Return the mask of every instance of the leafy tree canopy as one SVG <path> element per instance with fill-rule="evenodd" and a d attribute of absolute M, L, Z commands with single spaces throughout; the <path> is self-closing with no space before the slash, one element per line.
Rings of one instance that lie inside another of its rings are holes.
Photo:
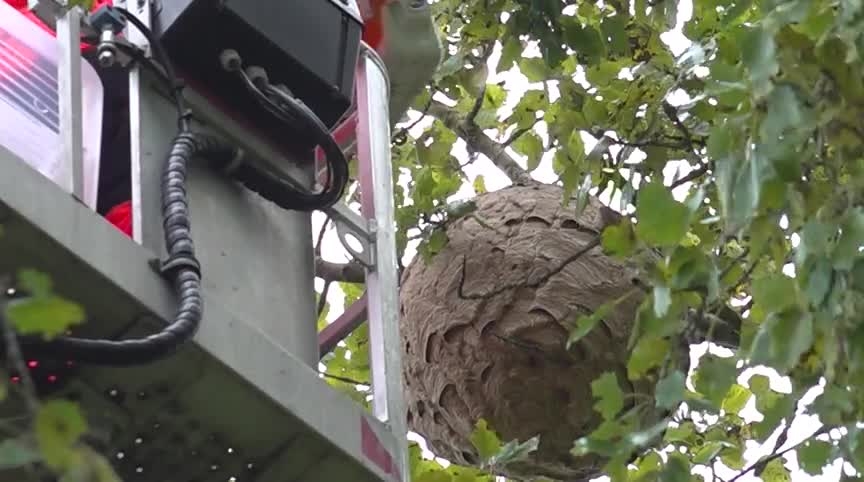
<path fill-rule="evenodd" d="M 633 0 L 558 2 L 546 0 L 440 0 L 434 4 L 448 52 L 433 86 L 413 106 L 423 119 L 398 136 L 393 155 L 401 181 L 396 193 L 400 250 L 420 238 L 420 255 L 433 255 L 447 240 L 430 227 L 448 215 L 448 199 L 468 184 L 479 194 L 486 190 L 483 176 L 467 176 L 467 163 L 492 162 L 513 182 L 531 182 L 531 172 L 550 165 L 567 194 L 600 196 L 631 218 L 603 232 L 604 250 L 625 258 L 650 249 L 664 255 L 644 268 L 651 292 L 639 314 L 628 374 L 638 377 L 658 368 L 656 405 L 680 409 L 662 432 L 631 432 L 617 412 L 622 403 L 617 386 L 601 376 L 592 386 L 604 425 L 573 444 L 575 453 L 596 452 L 612 457 L 605 471 L 615 480 L 714 481 L 758 476 L 767 481 L 790 480 L 790 470 L 815 475 L 842 457 L 846 475 L 864 470 L 864 434 L 858 424 L 864 408 L 864 261 L 860 255 L 864 232 L 864 126 L 864 61 L 859 50 L 864 46 L 864 2 L 857 0 Z M 669 344 L 657 341 L 679 334 L 681 313 L 689 307 L 708 316 L 730 301 L 745 318 L 740 350 L 710 350 L 687 375 L 669 365 Z M 421 459 L 415 446 L 413 480 L 429 482 L 493 480 L 481 471 L 448 469 Z M 488 464 L 532 450 L 529 446 L 498 441 L 492 428 L 480 422 L 473 441 Z M 657 435 L 664 441 L 629 464 L 623 453 Z M 765 456 L 746 462 L 743 453 L 753 443 L 763 444 Z M 365 376 L 337 354 L 330 366 Z M 591 329 L 590 316 L 576 324 L 574 338 Z M 755 407 L 762 417 L 743 417 L 744 406 Z M 783 389 L 764 374 L 773 372 L 787 385 Z M 527 78 L 529 89 L 513 89 L 514 81 Z M 364 341 L 362 332 L 348 340 L 349 347 Z M 673 52 L 669 38 L 682 38 Z"/>

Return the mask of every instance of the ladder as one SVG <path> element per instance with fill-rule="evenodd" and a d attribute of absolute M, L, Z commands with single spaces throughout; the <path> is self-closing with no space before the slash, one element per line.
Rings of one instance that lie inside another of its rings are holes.
<path fill-rule="evenodd" d="M 188 192 L 197 252 L 203 266 L 205 316 L 194 342 L 171 357 L 148 365 L 118 368 L 79 365 L 52 376 L 57 388 L 49 396 L 76 399 L 87 413 L 96 446 L 107 452 L 124 481 L 163 482 L 227 481 L 232 482 L 320 482 L 407 481 L 409 476 L 398 326 L 398 287 L 386 68 L 368 46 L 360 52 L 356 85 L 356 111 L 340 129 L 355 141 L 363 209 L 357 214 L 342 203 L 329 210 L 341 239 L 356 237 L 364 249 L 349 251 L 366 269 L 366 294 L 335 322 L 317 334 L 311 216 L 307 213 L 282 211 L 203 166 L 190 166 Z M 58 292 L 84 306 L 89 319 L 76 336 L 127 338 L 157 331 L 173 316 L 174 298 L 171 288 L 148 264 L 163 255 L 159 185 L 163 158 L 175 133 L 175 113 L 162 88 L 142 67 L 129 70 L 129 102 L 134 240 L 129 240 L 83 203 L 80 34 L 82 11 L 51 0 L 30 0 L 30 10 L 55 19 L 60 56 L 58 71 L 60 118 L 66 177 L 58 186 L 0 145 L 0 273 L 31 267 L 51 274 Z M 368 318 L 373 399 L 372 414 L 325 383 L 317 372 L 318 359 L 364 320 Z M 315 165 L 291 159 L 250 130 L 231 119 L 190 87 L 185 94 L 194 113 L 195 129 L 228 137 L 255 159 L 278 167 L 303 186 L 315 183 Z M 116 1 L 149 26 L 154 4 L 146 0 Z M 146 40 L 129 28 L 128 40 L 146 47 Z"/>

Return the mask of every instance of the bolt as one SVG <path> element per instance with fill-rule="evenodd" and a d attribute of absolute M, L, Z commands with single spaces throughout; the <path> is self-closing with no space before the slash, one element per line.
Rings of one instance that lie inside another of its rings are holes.
<path fill-rule="evenodd" d="M 114 53 L 106 49 L 99 53 L 98 58 L 98 62 L 100 66 L 104 68 L 108 68 L 114 65 L 115 61 L 115 57 Z"/>

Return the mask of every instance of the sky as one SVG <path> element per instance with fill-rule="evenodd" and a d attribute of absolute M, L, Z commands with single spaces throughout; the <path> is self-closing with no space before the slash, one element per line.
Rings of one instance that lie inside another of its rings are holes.
<path fill-rule="evenodd" d="M 488 61 L 491 83 L 505 82 L 509 95 L 501 113 L 502 117 L 507 115 L 526 89 L 540 88 L 542 84 L 532 84 L 515 68 L 506 72 L 494 72 L 500 55 L 500 44 Z M 450 200 L 468 199 L 474 196 L 472 182 L 478 175 L 482 175 L 488 190 L 493 191 L 508 186 L 510 181 L 486 158 L 481 156 L 477 161 L 463 168 L 469 180 Z M 797 414 L 790 429 L 785 447 L 795 445 L 818 430 L 821 425 L 816 417 L 802 413 L 807 405 L 822 391 L 816 386 L 799 401 Z M 661 37 L 675 55 L 687 50 L 691 42 L 681 32 L 682 27 L 692 14 L 692 0 L 681 0 L 679 4 L 678 21 L 675 29 L 665 33 Z M 810 476 L 799 469 L 793 451 L 785 457 L 792 472 L 792 482 L 838 481 L 843 468 L 843 461 L 837 460 L 819 476 Z M 322 245 L 322 256 L 329 261 L 344 262 L 350 259 L 331 228 L 325 235 Z M 756 373 L 768 376 L 774 390 L 787 393 L 791 391 L 789 380 L 766 368 L 753 368 L 744 372 L 737 382 L 746 386 L 749 378 Z M 763 444 L 749 442 L 744 455 L 747 465 L 770 453 L 779 434 L 779 430 Z M 342 296 L 338 286 L 331 286 L 328 296 L 330 307 L 328 321 L 332 322 L 344 310 Z M 555 182 L 557 175 L 553 172 L 550 152 L 532 174 L 535 179 L 545 182 Z M 748 422 L 759 421 L 762 417 L 755 407 L 755 402 L 752 397 L 740 415 Z M 674 178 L 686 174 L 686 164 L 676 165 L 670 163 L 664 173 L 669 183 Z M 468 158 L 464 143 L 459 139 L 452 154 L 463 162 Z M 706 344 L 693 347 L 691 354 L 692 366 L 696 366 L 696 360 L 710 348 Z M 715 474 L 726 480 L 735 475 L 736 471 L 717 465 Z M 313 216 L 313 233 L 317 234 L 325 218 L 323 213 L 316 212 Z M 425 444 L 419 435 L 411 433 L 409 439 L 419 442 L 424 451 L 424 458 L 432 458 L 433 454 L 425 449 Z M 430 118 L 422 121 L 413 129 L 412 134 L 419 135 L 431 122 Z M 599 199 L 614 208 L 619 206 L 618 200 L 602 194 Z M 584 138 L 586 151 L 590 151 L 597 140 L 585 133 Z M 679 200 L 683 200 L 688 188 L 687 183 L 673 192 Z M 672 96 L 669 100 L 672 104 L 685 103 L 687 99 L 685 94 Z M 540 57 L 538 49 L 529 46 L 524 55 Z M 711 346 L 711 353 L 731 355 L 730 351 Z M 407 250 L 405 258 L 406 264 L 414 255 L 415 244 Z M 737 480 L 743 482 L 762 480 L 750 474 Z M 545 127 L 542 122 L 536 128 L 539 135 L 545 138 Z M 524 159 L 510 149 L 510 154 L 524 166 Z M 320 292 L 324 282 L 316 278 L 316 289 Z M 419 113 L 413 112 L 408 114 L 412 121 L 419 117 Z M 401 176 L 399 183 L 405 186 L 408 180 L 407 176 Z M 795 273 L 789 266 L 786 271 L 791 277 Z M 488 131 L 490 137 L 497 138 L 495 131 Z M 701 471 L 697 468 L 695 473 L 708 473 L 708 469 Z M 437 459 L 444 465 L 448 465 L 447 460 Z M 550 89 L 553 97 L 558 93 Z M 609 478 L 595 479 L 601 481 Z"/>

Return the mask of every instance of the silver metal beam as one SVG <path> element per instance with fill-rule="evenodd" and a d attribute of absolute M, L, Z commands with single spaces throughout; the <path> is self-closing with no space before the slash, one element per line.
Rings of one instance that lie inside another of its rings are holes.
<path fill-rule="evenodd" d="M 367 270 L 368 311 L 373 393 L 373 413 L 381 420 L 387 422 L 400 445 L 395 463 L 400 477 L 407 482 L 409 475 L 406 426 L 401 363 L 401 338 L 399 330 L 398 289 L 398 268 L 395 235 L 395 209 L 393 195 L 393 174 L 391 161 L 389 115 L 388 111 L 389 85 L 386 67 L 378 55 L 368 47 L 363 49 L 359 63 L 357 90 L 359 111 L 357 148 L 359 159 L 359 172 L 363 215 L 375 221 L 370 225 L 376 235 L 374 246 L 375 266 Z"/>
<path fill-rule="evenodd" d="M 60 11 L 56 21 L 56 31 L 60 49 L 58 68 L 58 92 L 61 141 L 62 145 L 64 186 L 80 201 L 84 202 L 83 126 L 82 122 L 83 112 L 82 97 L 80 29 L 82 13 L 79 7 L 74 7 Z"/>
<path fill-rule="evenodd" d="M 145 86 L 145 71 L 142 65 L 133 63 L 129 72 L 130 147 L 131 152 L 132 220 L 133 240 L 158 253 L 161 245 L 161 234 L 144 228 L 144 220 L 158 215 L 158 205 L 144 203 L 141 187 L 145 183 L 143 170 L 146 170 L 145 164 L 148 160 L 144 153 L 157 147 L 144 145 L 143 127 L 140 121 L 143 117 L 140 92 Z M 150 1 L 136 1 L 128 2 L 122 0 L 116 3 L 125 8 L 136 16 L 146 27 L 151 25 Z M 150 47 L 145 36 L 131 25 L 125 33 L 127 41 L 145 50 L 145 56 L 150 56 Z"/>

